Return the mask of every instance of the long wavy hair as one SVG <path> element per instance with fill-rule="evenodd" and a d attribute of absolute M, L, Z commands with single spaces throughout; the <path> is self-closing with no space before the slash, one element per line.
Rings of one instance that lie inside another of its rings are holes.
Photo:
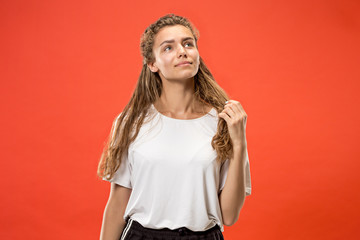
<path fill-rule="evenodd" d="M 158 73 L 151 72 L 147 64 L 154 62 L 153 47 L 155 37 L 159 30 L 166 26 L 182 25 L 188 28 L 192 33 L 195 39 L 196 47 L 199 36 L 198 31 L 192 23 L 186 18 L 172 14 L 168 14 L 160 18 L 148 27 L 142 35 L 140 45 L 141 53 L 143 57 L 143 66 L 135 89 L 130 100 L 121 113 L 114 119 L 110 134 L 102 152 L 97 172 L 98 176 L 110 180 L 119 167 L 122 159 L 127 153 L 129 146 L 136 138 L 147 114 L 150 106 L 160 97 L 162 89 L 162 82 Z M 229 99 L 226 93 L 217 83 L 201 57 L 198 71 L 194 78 L 194 95 L 196 99 L 214 107 L 219 114 L 224 108 L 225 102 Z M 219 117 L 217 131 L 212 140 L 211 144 L 217 153 L 217 161 L 221 163 L 232 156 L 233 152 L 232 144 L 225 120 Z"/>

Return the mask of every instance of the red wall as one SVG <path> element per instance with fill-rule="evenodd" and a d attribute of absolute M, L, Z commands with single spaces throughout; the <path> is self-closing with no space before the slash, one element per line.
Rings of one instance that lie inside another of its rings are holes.
<path fill-rule="evenodd" d="M 287 1 L 283 0 L 223 1 L 219 2 L 197 1 L 45 1 L 3 1 L 0 8 L 1 44 L 0 76 L 1 80 L 0 100 L 1 112 L 1 160 L 0 239 L 98 239 L 104 210 L 110 187 L 108 183 L 97 178 L 96 169 L 103 146 L 114 118 L 126 104 L 135 86 L 141 67 L 139 44 L 140 36 L 148 25 L 167 13 L 175 13 L 189 18 L 200 29 L 199 51 L 219 83 L 233 99 L 240 101 L 248 115 L 247 128 L 248 147 L 252 178 L 252 195 L 247 198 L 237 223 L 224 229 L 225 239 L 358 239 L 360 235 L 359 225 L 360 203 L 359 144 L 360 130 L 359 126 L 360 34 L 360 2 L 353 0 Z"/>

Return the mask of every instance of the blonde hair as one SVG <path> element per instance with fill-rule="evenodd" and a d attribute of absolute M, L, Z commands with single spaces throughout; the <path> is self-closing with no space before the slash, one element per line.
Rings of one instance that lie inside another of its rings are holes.
<path fill-rule="evenodd" d="M 199 35 L 197 30 L 190 21 L 183 17 L 172 14 L 168 14 L 160 18 L 146 29 L 141 38 L 140 47 L 143 58 L 143 66 L 135 89 L 130 100 L 121 113 L 114 121 L 112 126 L 111 133 L 102 152 L 97 172 L 98 176 L 110 180 L 119 167 L 121 162 L 122 157 L 126 155 L 130 144 L 135 140 L 147 114 L 150 106 L 153 103 L 160 97 L 162 89 L 162 83 L 159 74 L 151 71 L 147 65 L 149 63 L 154 62 L 153 49 L 154 40 L 156 35 L 160 29 L 166 26 L 181 25 L 187 27 L 192 33 L 195 39 L 196 47 Z M 201 57 L 198 71 L 194 78 L 194 96 L 199 100 L 215 108 L 219 114 L 224 108 L 224 105 L 228 98 L 227 94 L 217 83 Z M 233 152 L 232 142 L 230 138 L 225 120 L 219 117 L 217 131 L 211 142 L 212 147 L 217 151 L 217 160 L 221 163 L 232 156 Z"/>

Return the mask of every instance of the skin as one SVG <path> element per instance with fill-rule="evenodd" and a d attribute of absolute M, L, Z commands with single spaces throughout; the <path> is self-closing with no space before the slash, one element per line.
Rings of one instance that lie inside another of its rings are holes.
<path fill-rule="evenodd" d="M 123 218 L 128 201 L 131 194 L 132 190 L 116 184 L 111 182 L 110 194 L 104 211 L 102 225 L 100 235 L 100 240 L 110 240 L 119 239 L 124 228 L 126 224 Z"/>
<path fill-rule="evenodd" d="M 200 56 L 195 41 L 194 37 L 189 29 L 181 25 L 163 27 L 155 36 L 153 48 L 154 62 L 147 65 L 152 72 L 157 72 L 162 80 L 163 90 L 161 96 L 154 104 L 158 111 L 167 116 L 179 119 L 191 119 L 196 118 L 211 110 L 211 106 L 205 105 L 204 103 L 196 101 L 194 95 L 194 77 L 198 71 L 200 62 Z M 190 64 L 179 66 L 177 64 L 186 61 L 190 62 Z"/>
<path fill-rule="evenodd" d="M 240 103 L 240 102 L 233 100 L 229 100 L 225 106 L 223 111 L 218 115 L 226 121 L 228 127 L 231 140 L 233 144 L 233 149 L 234 153 L 232 159 L 231 157 L 225 185 L 219 196 L 219 200 L 222 212 L 224 225 L 230 226 L 234 224 L 237 220 L 244 203 L 246 194 L 245 189 L 246 185 L 245 178 L 245 164 L 247 156 L 246 125 L 247 115 Z"/>

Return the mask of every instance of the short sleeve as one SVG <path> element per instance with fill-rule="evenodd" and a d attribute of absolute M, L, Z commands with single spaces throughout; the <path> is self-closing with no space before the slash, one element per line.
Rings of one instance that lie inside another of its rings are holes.
<path fill-rule="evenodd" d="M 246 150 L 245 175 L 246 173 L 245 180 L 245 186 L 246 196 L 251 195 L 251 182 L 250 167 L 248 153 Z M 228 158 L 222 165 L 220 171 L 220 188 L 219 193 L 224 187 L 228 171 L 230 161 Z"/>
<path fill-rule="evenodd" d="M 123 157 L 119 168 L 118 169 L 110 180 L 106 180 L 104 176 L 103 180 L 115 183 L 124 187 L 132 189 L 131 180 L 131 170 L 127 156 L 126 156 L 124 157 Z"/>
<path fill-rule="evenodd" d="M 128 158 L 128 154 L 124 154 L 124 156 L 122 157 L 120 165 L 118 169 L 110 180 L 108 180 L 104 177 L 103 176 L 103 180 L 107 181 L 112 182 L 130 189 L 132 188 L 131 181 L 131 169 Z M 118 121 L 121 114 L 121 112 L 117 117 L 113 124 L 112 129 L 112 134 L 111 132 L 112 137 L 114 136 L 114 132 L 117 121 Z"/>

